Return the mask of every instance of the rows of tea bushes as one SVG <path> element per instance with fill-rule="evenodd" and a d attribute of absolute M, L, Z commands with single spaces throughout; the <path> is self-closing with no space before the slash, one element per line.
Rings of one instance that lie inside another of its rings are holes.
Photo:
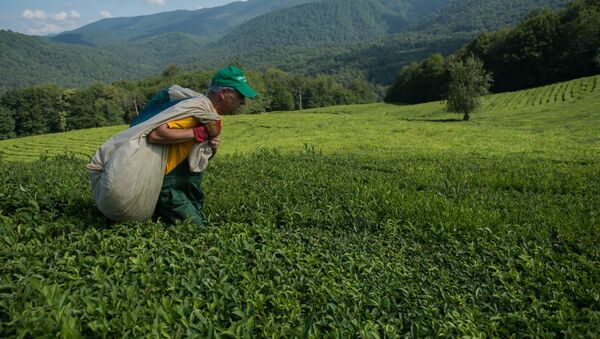
<path fill-rule="evenodd" d="M 14 139 L 2 140 L 0 150 L 0 159 L 4 159 L 14 161 L 30 161 L 38 159 L 41 156 L 48 156 L 63 155 L 66 153 L 74 155 L 84 159 L 89 159 L 102 143 L 103 143 L 112 136 L 127 128 L 125 125 L 91 129 L 86 129 L 60 133 L 40 135 Z"/>
<path fill-rule="evenodd" d="M 85 162 L 74 157 L 43 158 L 35 162 L 0 162 L 0 337 L 64 336 L 109 337 L 163 336 L 168 337 L 324 337 L 473 336 L 484 337 L 533 336 L 595 337 L 600 335 L 600 189 L 600 161 L 565 161 L 516 155 L 499 158 L 493 156 L 400 154 L 395 158 L 323 154 L 310 149 L 283 154 L 267 149 L 247 155 L 222 155 L 213 161 L 205 177 L 207 225 L 201 230 L 186 222 L 171 227 L 154 221 L 113 224 L 96 211 L 88 186 Z"/>
<path fill-rule="evenodd" d="M 250 152 L 258 146 L 275 145 L 297 150 L 305 144 L 315 144 L 329 152 L 342 150 L 354 153 L 363 153 L 365 149 L 390 150 L 393 154 L 410 149 L 419 148 L 424 151 L 446 147 L 463 151 L 470 147 L 469 152 L 482 152 L 481 142 L 496 142 L 491 151 L 503 154 L 514 137 L 513 130 L 527 128 L 558 134 L 576 147 L 597 155 L 593 149 L 580 144 L 594 138 L 597 133 L 592 127 L 599 122 L 596 114 L 600 99 L 600 76 L 594 76 L 522 91 L 490 95 L 483 98 L 481 111 L 472 116 L 473 124 L 439 124 L 458 120 L 455 115 L 443 112 L 443 106 L 438 102 L 406 106 L 382 104 L 334 106 L 293 112 L 282 112 L 259 115 L 240 115 L 224 117 L 223 145 L 221 153 Z M 98 147 L 113 135 L 128 128 L 124 125 L 89 129 L 4 140 L 0 140 L 0 159 L 12 161 L 33 161 L 41 155 L 50 156 L 71 154 L 83 159 L 89 159 Z M 539 152 L 541 148 L 551 148 L 554 154 L 564 142 L 550 142 L 552 136 L 539 139 L 531 139 L 525 144 Z"/>
<path fill-rule="evenodd" d="M 492 109 L 511 110 L 567 102 L 572 102 L 584 96 L 600 91 L 600 76 L 594 76 L 592 77 L 587 77 L 574 80 L 516 92 L 498 94 L 487 97 L 484 104 L 487 109 Z"/>

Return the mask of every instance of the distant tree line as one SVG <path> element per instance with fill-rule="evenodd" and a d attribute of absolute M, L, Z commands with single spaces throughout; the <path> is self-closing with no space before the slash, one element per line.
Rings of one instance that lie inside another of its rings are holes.
<path fill-rule="evenodd" d="M 31 135 L 129 123 L 143 108 L 146 102 L 159 90 L 175 84 L 192 89 L 201 93 L 206 91 L 213 71 L 186 72 L 172 64 L 160 75 L 137 81 L 121 81 L 110 84 L 95 82 L 86 88 L 62 88 L 56 85 L 43 85 L 9 90 L 0 97 L 0 139 Z M 340 79 L 327 75 L 322 75 L 311 77 L 298 74 L 290 74 L 276 68 L 271 68 L 262 73 L 250 71 L 246 72 L 249 82 L 260 94 L 255 100 L 249 100 L 240 113 L 252 114 L 262 112 L 291 110 L 321 107 L 330 105 L 368 103 L 378 100 L 376 88 L 363 78 L 359 76 Z"/>
<path fill-rule="evenodd" d="M 492 92 L 513 91 L 596 74 L 600 71 L 600 0 L 578 0 L 573 2 L 565 9 L 558 11 L 543 10 L 532 13 L 513 29 L 504 29 L 494 32 L 481 34 L 476 39 L 453 55 L 446 58 L 438 54 L 433 55 L 420 63 L 415 63 L 403 68 L 392 85 L 388 90 L 384 100 L 390 102 L 416 103 L 439 100 L 443 98 L 448 89 L 450 64 L 473 56 L 482 61 L 485 69 L 493 75 Z"/>

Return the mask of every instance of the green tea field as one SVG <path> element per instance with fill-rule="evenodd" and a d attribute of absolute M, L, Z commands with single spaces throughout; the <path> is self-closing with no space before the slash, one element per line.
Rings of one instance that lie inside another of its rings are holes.
<path fill-rule="evenodd" d="M 127 126 L 75 131 L 0 141 L 0 337 L 343 337 L 600 337 L 600 98 L 600 75 L 519 92 L 491 95 L 483 99 L 483 109 L 464 123 L 459 115 L 445 113 L 441 102 L 409 106 L 378 104 L 331 107 L 301 111 L 224 117 L 221 149 L 204 174 L 207 225 L 200 229 L 185 221 L 171 227 L 158 221 L 112 223 L 98 212 L 91 196 L 85 164 L 101 143 Z"/>

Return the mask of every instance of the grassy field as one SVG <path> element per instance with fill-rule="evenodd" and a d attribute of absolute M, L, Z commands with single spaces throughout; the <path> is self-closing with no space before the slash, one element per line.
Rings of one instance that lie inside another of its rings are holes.
<path fill-rule="evenodd" d="M 426 154 L 457 153 L 488 155 L 505 155 L 524 154 L 538 158 L 550 157 L 583 158 L 595 157 L 599 151 L 598 117 L 597 110 L 600 91 L 600 77 L 596 76 L 519 92 L 493 95 L 484 99 L 482 112 L 474 116 L 474 121 L 462 124 L 460 115 L 445 113 L 441 102 L 407 106 L 397 106 L 380 103 L 368 105 L 338 106 L 312 110 L 254 115 L 225 116 L 224 121 L 223 146 L 220 150 L 221 154 L 248 154 L 259 148 L 277 148 L 284 152 L 301 150 L 307 145 L 329 154 L 373 155 L 377 157 L 393 157 L 399 153 L 412 154 L 417 152 Z M 101 144 L 111 136 L 123 130 L 127 126 L 115 126 L 0 141 L 0 158 L 7 160 L 32 161 L 43 155 L 50 156 L 68 153 L 87 160 Z"/>
<path fill-rule="evenodd" d="M 444 113 L 441 102 L 410 106 L 378 104 L 334 107 L 293 112 L 225 117 L 222 148 L 204 176 L 208 225 L 200 230 L 186 222 L 170 227 L 154 221 L 113 224 L 96 211 L 89 189 L 84 165 L 96 148 L 124 126 L 0 141 L 0 251 L 0 337 L 39 336 L 281 337 L 418 337 L 422 336 L 535 337 L 600 337 L 600 102 L 600 75 L 525 91 L 485 97 L 482 111 L 463 123 L 460 116 Z"/>

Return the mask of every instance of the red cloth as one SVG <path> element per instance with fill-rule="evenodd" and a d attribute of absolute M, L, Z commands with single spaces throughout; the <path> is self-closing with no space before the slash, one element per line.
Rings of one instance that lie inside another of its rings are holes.
<path fill-rule="evenodd" d="M 193 129 L 194 133 L 194 137 L 196 141 L 201 142 L 203 142 L 211 137 L 210 135 L 210 131 L 206 124 L 205 124 L 198 126 Z M 217 130 L 217 134 L 212 137 L 219 135 L 221 131 L 221 120 L 217 120 L 216 123 Z"/>

